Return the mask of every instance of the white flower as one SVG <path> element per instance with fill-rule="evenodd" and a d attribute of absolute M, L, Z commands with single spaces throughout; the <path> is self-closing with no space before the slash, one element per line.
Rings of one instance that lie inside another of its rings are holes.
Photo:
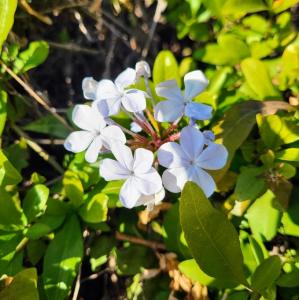
<path fill-rule="evenodd" d="M 206 120 L 211 118 L 212 108 L 208 105 L 202 104 L 191 101 L 206 88 L 208 84 L 208 80 L 205 76 L 200 70 L 197 70 L 187 73 L 184 77 L 185 90 L 183 94 L 175 80 L 170 80 L 160 83 L 156 88 L 156 92 L 158 96 L 163 97 L 167 99 L 166 101 L 162 101 L 157 104 L 155 108 L 155 117 L 157 121 L 162 122 L 172 122 L 184 115 L 193 119 L 200 120 Z"/>
<path fill-rule="evenodd" d="M 168 169 L 164 171 L 162 178 L 163 183 L 165 188 L 170 191 L 176 193 L 181 191 L 187 181 L 192 181 L 198 184 L 203 190 L 208 198 L 215 190 L 215 183 L 213 179 L 205 170 L 216 170 L 222 168 L 226 163 L 228 154 L 226 148 L 222 145 L 211 143 L 210 142 L 206 148 L 204 148 L 205 139 L 202 133 L 194 127 L 188 126 L 182 129 L 180 139 L 180 144 L 173 142 L 164 143 L 158 150 L 158 159 L 160 164 Z"/>
<path fill-rule="evenodd" d="M 65 141 L 64 145 L 67 150 L 72 152 L 77 153 L 81 152 L 87 149 L 85 154 L 85 158 L 88 162 L 92 163 L 96 161 L 99 153 L 100 153 L 107 149 L 110 149 L 110 144 L 113 142 L 118 141 L 124 144 L 126 142 L 126 138 L 124 134 L 120 128 L 114 125 L 106 126 L 107 125 L 102 115 L 100 114 L 95 105 L 90 106 L 88 105 L 76 105 L 73 111 L 72 115 L 72 119 L 76 126 L 83 130 L 73 132 L 69 135 Z"/>
<path fill-rule="evenodd" d="M 146 149 L 139 148 L 135 151 L 134 158 L 130 149 L 130 148 L 122 144 L 114 144 L 110 149 L 117 160 L 110 159 L 108 158 L 101 161 L 100 166 L 100 174 L 106 181 L 126 179 L 120 191 L 120 199 L 124 206 L 128 208 L 131 208 L 137 205 L 144 201 L 143 197 L 153 195 L 159 192 L 162 188 L 162 180 L 156 169 L 152 167 L 154 156 L 152 152 Z"/>
<path fill-rule="evenodd" d="M 82 83 L 82 87 L 84 98 L 88 100 L 96 100 L 96 96 L 97 92 L 98 82 L 91 77 L 87 77 L 83 79 Z"/>
<path fill-rule="evenodd" d="M 145 93 L 137 89 L 125 89 L 129 86 L 135 83 L 136 75 L 135 69 L 128 68 L 120 74 L 118 76 L 114 82 L 110 80 L 104 79 L 99 82 L 97 86 L 96 93 L 96 97 L 98 108 L 105 117 L 113 115 L 118 114 L 122 105 L 128 112 L 137 112 L 142 111 L 146 108 L 146 104 Z"/>

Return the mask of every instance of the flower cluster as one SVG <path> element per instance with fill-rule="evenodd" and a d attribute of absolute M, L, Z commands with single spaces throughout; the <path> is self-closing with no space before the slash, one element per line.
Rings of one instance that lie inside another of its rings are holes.
<path fill-rule="evenodd" d="M 228 154 L 224 146 L 214 142 L 215 137 L 212 131 L 199 131 L 197 121 L 210 119 L 212 115 L 212 107 L 193 100 L 208 86 L 208 80 L 200 70 L 189 72 L 184 77 L 185 90 L 181 91 L 176 81 L 172 80 L 162 82 L 155 87 L 155 98 L 149 84 L 149 79 L 152 73 L 149 66 L 145 61 L 137 63 L 135 69 L 129 67 L 124 71 L 113 81 L 105 79 L 98 82 L 90 77 L 84 79 L 82 85 L 84 97 L 88 100 L 92 100 L 91 104 L 76 105 L 73 111 L 72 118 L 74 123 L 80 130 L 71 133 L 67 138 L 64 145 L 67 150 L 76 153 L 85 151 L 85 160 L 94 164 L 98 159 L 99 154 L 110 152 L 115 159 L 107 158 L 100 160 L 100 174 L 106 181 L 119 180 L 124 180 L 120 193 L 120 200 L 125 207 L 130 208 L 141 205 L 146 205 L 149 209 L 164 199 L 165 189 L 173 193 L 181 192 L 186 182 L 191 181 L 198 183 L 208 198 L 215 190 L 215 183 L 212 177 L 206 170 L 214 170 L 221 169 L 226 163 Z M 131 120 L 131 129 L 124 128 L 112 118 L 123 111 Z M 136 88 L 141 80 L 145 91 Z M 186 126 L 182 126 L 186 121 L 190 123 Z M 165 170 L 160 177 L 161 169 Z"/>

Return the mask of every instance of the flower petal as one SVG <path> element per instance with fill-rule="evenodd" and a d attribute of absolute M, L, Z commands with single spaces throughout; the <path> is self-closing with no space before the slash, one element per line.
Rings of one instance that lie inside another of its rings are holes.
<path fill-rule="evenodd" d="M 153 153 L 149 150 L 143 148 L 139 148 L 135 150 L 134 157 L 133 169 L 135 174 L 140 174 L 148 172 L 151 168 L 153 163 L 154 157 Z"/>
<path fill-rule="evenodd" d="M 131 208 L 135 206 L 138 200 L 141 196 L 141 194 L 137 188 L 136 187 L 136 182 L 134 177 L 129 177 L 125 182 L 122 187 L 120 191 L 120 199 L 125 208 Z"/>
<path fill-rule="evenodd" d="M 111 151 L 117 160 L 123 167 L 124 168 L 130 171 L 133 171 L 133 157 L 131 149 L 127 146 L 121 143 L 114 143 L 110 145 L 110 147 Z"/>
<path fill-rule="evenodd" d="M 81 152 L 87 149 L 87 148 L 90 144 L 94 138 L 96 136 L 92 133 L 87 131 L 74 131 L 76 132 L 72 132 L 66 139 L 64 143 L 64 145 L 65 149 L 72 152 L 77 153 Z"/>
<path fill-rule="evenodd" d="M 138 90 L 134 90 L 133 89 L 126 91 L 125 95 L 122 98 L 122 104 L 127 111 L 132 112 L 138 112 L 143 111 L 146 107 L 146 100 L 143 92 Z"/>
<path fill-rule="evenodd" d="M 84 98 L 90 100 L 96 100 L 96 94 L 98 83 L 98 82 L 91 77 L 87 77 L 83 79 L 82 83 L 82 87 Z"/>
<path fill-rule="evenodd" d="M 101 136 L 103 143 L 104 147 L 110 150 L 112 144 L 117 143 L 125 144 L 126 142 L 126 137 L 122 130 L 117 126 L 115 125 L 110 125 L 106 127 L 101 131 Z"/>
<path fill-rule="evenodd" d="M 185 108 L 185 115 L 190 118 L 192 118 L 198 120 L 206 120 L 211 119 L 212 115 L 212 107 L 208 105 L 200 103 L 192 102 L 191 102 L 187 104 Z"/>
<path fill-rule="evenodd" d="M 131 68 L 127 68 L 127 69 L 120 73 L 115 80 L 115 83 L 118 88 L 122 90 L 123 89 L 135 83 L 136 76 L 136 72 L 135 70 Z"/>
<path fill-rule="evenodd" d="M 161 190 L 162 186 L 162 181 L 160 176 L 158 172 L 152 167 L 148 172 L 141 174 L 134 174 L 134 177 L 136 182 L 137 188 L 140 192 L 141 194 L 148 195 L 154 194 Z"/>
<path fill-rule="evenodd" d="M 96 94 L 96 98 L 97 100 L 101 100 L 106 99 L 106 100 L 111 99 L 118 98 L 120 97 L 120 93 L 116 86 L 111 80 L 104 79 L 100 81 L 99 82 L 97 88 Z"/>
<path fill-rule="evenodd" d="M 141 197 L 140 197 L 135 205 L 136 206 L 145 205 L 147 206 L 147 210 L 151 210 L 155 207 L 154 206 L 158 204 L 164 199 L 165 195 L 165 190 L 163 187 L 159 192 L 152 195 L 141 195 Z"/>
<path fill-rule="evenodd" d="M 199 185 L 199 186 L 203 191 L 205 193 L 206 197 L 208 197 L 212 195 L 216 188 L 216 186 L 212 176 L 205 171 L 201 169 L 196 167 L 191 167 L 193 168 L 190 168 L 188 174 L 189 172 L 188 180 L 191 181 L 192 181 Z"/>
<path fill-rule="evenodd" d="M 204 169 L 211 170 L 215 170 L 220 169 L 225 166 L 225 165 L 227 161 L 228 153 L 226 149 L 223 145 L 217 144 L 211 142 L 208 146 L 199 156 L 196 161 L 198 166 Z"/>
<path fill-rule="evenodd" d="M 103 117 L 97 110 L 95 107 L 87 105 L 76 105 L 73 110 L 72 115 L 72 119 L 75 125 L 77 126 L 81 129 L 89 131 L 100 131 L 106 124 L 106 123 Z"/>
<path fill-rule="evenodd" d="M 164 101 L 162 101 L 157 104 L 154 109 L 154 116 L 157 121 L 162 122 L 172 122 L 176 120 L 183 115 L 184 111 L 184 104 L 182 103 L 178 103 L 178 104 L 172 101 L 168 100 Z"/>
<path fill-rule="evenodd" d="M 157 155 L 158 153 L 158 158 L 159 164 L 167 168 L 172 168 L 181 167 L 187 164 L 187 159 L 186 155 L 179 144 L 174 142 L 170 142 L 163 144 L 159 149 Z"/>
<path fill-rule="evenodd" d="M 105 117 L 118 114 L 120 110 L 121 104 L 121 99 L 120 97 L 118 98 L 114 98 L 99 100 L 96 101 L 96 104 L 97 108 L 101 114 Z"/>
<path fill-rule="evenodd" d="M 119 162 L 112 159 L 106 158 L 107 159 L 103 159 L 100 163 L 100 176 L 104 178 L 106 181 L 117 180 L 127 179 L 130 175 L 127 169 L 123 168 L 123 167 Z"/>
<path fill-rule="evenodd" d="M 158 84 L 156 87 L 156 92 L 158 96 L 165 98 L 169 100 L 174 101 L 179 103 L 183 103 L 184 101 L 183 95 L 176 81 L 177 80 L 168 80 Z"/>
<path fill-rule="evenodd" d="M 188 157 L 189 159 L 194 161 L 197 157 L 202 151 L 204 146 L 204 137 L 200 130 L 197 129 L 191 126 L 187 126 L 182 129 L 180 139 L 180 144 L 183 150 Z"/>
<path fill-rule="evenodd" d="M 130 126 L 130 130 L 134 132 L 134 133 L 138 133 L 142 131 L 142 128 L 135 122 L 131 122 Z"/>
<path fill-rule="evenodd" d="M 188 179 L 188 175 L 187 168 L 183 167 L 179 167 L 179 168 L 168 169 L 164 171 L 163 176 L 162 174 L 162 179 L 164 187 L 169 191 L 173 193 L 180 193 Z"/>
<path fill-rule="evenodd" d="M 85 154 L 85 158 L 87 162 L 92 163 L 96 162 L 97 159 L 103 145 L 102 141 L 101 136 L 97 136 L 92 142 L 89 146 Z"/>
<path fill-rule="evenodd" d="M 185 99 L 191 100 L 205 89 L 209 83 L 208 79 L 207 79 L 202 71 L 198 70 L 187 73 L 184 77 L 185 91 Z"/>

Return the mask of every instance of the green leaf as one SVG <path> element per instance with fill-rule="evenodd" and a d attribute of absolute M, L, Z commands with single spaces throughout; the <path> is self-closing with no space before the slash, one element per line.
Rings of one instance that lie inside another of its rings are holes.
<path fill-rule="evenodd" d="M 32 265 L 36 265 L 41 259 L 44 255 L 47 248 L 46 242 L 42 240 L 31 240 L 27 245 L 26 250 L 27 248 L 27 252 L 28 258 L 29 260 Z"/>
<path fill-rule="evenodd" d="M 19 183 L 22 179 L 21 175 L 19 173 L 8 160 L 7 158 L 2 151 L 1 149 L 0 151 L 0 186 L 13 185 L 15 185 Z"/>
<path fill-rule="evenodd" d="M 258 100 L 263 100 L 267 98 L 276 98 L 281 97 L 279 93 L 275 88 L 272 83 L 267 68 L 263 62 L 255 58 L 245 58 L 241 63 L 241 69 L 245 77 L 246 81 L 252 90 L 256 93 L 259 98 Z"/>
<path fill-rule="evenodd" d="M 283 150 L 277 153 L 276 154 L 276 158 L 280 160 L 287 161 L 291 161 L 295 162 L 299 161 L 299 148 L 289 148 L 284 150 Z"/>
<path fill-rule="evenodd" d="M 25 236 L 31 239 L 35 240 L 40 238 L 50 233 L 57 228 L 60 227 L 63 222 L 68 211 L 69 206 L 66 203 L 56 199 L 49 198 L 47 202 L 47 208 L 45 214 L 38 218 L 35 223 L 31 226 L 27 228 L 24 231 Z"/>
<path fill-rule="evenodd" d="M 277 285 L 281 287 L 290 287 L 288 288 L 294 287 L 298 287 L 299 285 L 299 264 L 297 263 L 293 264 L 292 263 L 291 269 L 289 272 L 281 274 L 277 281 Z"/>
<path fill-rule="evenodd" d="M 107 217 L 108 209 L 107 205 L 108 203 L 108 196 L 102 193 L 98 193 L 98 194 L 88 197 L 84 204 L 80 207 L 79 212 L 80 215 L 83 220 L 88 223 L 98 223 L 106 221 Z"/>
<path fill-rule="evenodd" d="M 247 215 L 248 222 L 254 236 L 259 239 L 269 241 L 274 238 L 277 232 L 278 228 L 280 224 L 281 216 L 281 212 L 277 209 L 273 207 L 274 202 L 275 200 L 275 196 L 271 190 L 267 190 L 267 192 L 256 200 L 250 207 L 248 210 Z"/>
<path fill-rule="evenodd" d="M 37 288 L 37 273 L 35 268 L 30 268 L 24 270 L 20 272 L 15 276 L 10 284 L 2 290 L 0 292 L 0 299 L 7 300 L 19 299 L 26 300 L 39 300 L 39 296 Z"/>
<path fill-rule="evenodd" d="M 52 136 L 58 138 L 65 139 L 70 132 L 67 128 L 52 115 L 49 115 L 42 117 L 37 120 L 30 123 L 23 127 L 25 130 L 34 132 L 41 133 Z"/>
<path fill-rule="evenodd" d="M 24 212 L 27 218 L 29 223 L 33 221 L 36 218 L 40 216 L 44 213 L 46 209 L 46 205 L 48 198 L 49 194 L 49 190 L 46 186 L 41 184 L 37 184 L 28 191 L 23 201 L 23 206 Z"/>
<path fill-rule="evenodd" d="M 153 80 L 155 84 L 159 84 L 161 82 L 168 80 L 176 80 L 179 86 L 181 86 L 181 81 L 178 64 L 174 56 L 171 51 L 165 50 L 161 51 L 160 51 L 155 60 L 153 68 Z"/>
<path fill-rule="evenodd" d="M 75 279 L 77 271 L 83 255 L 83 241 L 82 234 L 79 222 L 76 216 L 72 215 L 66 222 L 60 231 L 56 234 L 54 239 L 50 244 L 45 254 L 43 266 L 43 275 L 42 275 L 45 291 L 48 299 L 66 299 L 71 289 L 74 278 Z"/>
<path fill-rule="evenodd" d="M 281 262 L 279 256 L 275 255 L 271 256 L 263 261 L 257 268 L 255 272 L 252 277 L 252 281 L 251 288 L 255 291 L 261 294 L 265 297 L 267 297 L 267 295 L 266 290 L 271 287 L 276 280 L 279 276 L 281 271 Z"/>
<path fill-rule="evenodd" d="M 27 49 L 21 52 L 17 58 L 14 63 L 14 69 L 15 73 L 25 72 L 31 69 L 36 67 L 44 62 L 48 56 L 49 52 L 49 46 L 47 42 L 43 41 L 34 41 L 29 44 L 29 45 Z"/>
<path fill-rule="evenodd" d="M 206 286 L 210 286 L 219 288 L 234 287 L 236 284 L 227 280 L 220 280 L 209 276 L 202 271 L 194 259 L 189 259 L 179 263 L 178 267 L 180 271 L 190 279 L 193 281 L 199 282 L 201 284 Z"/>
<path fill-rule="evenodd" d="M 204 62 L 217 65 L 228 65 L 232 66 L 237 64 L 243 59 L 250 56 L 250 51 L 246 44 L 240 39 L 236 36 L 232 34 L 223 34 L 218 37 L 218 44 L 208 44 L 205 49 L 204 54 L 201 59 Z"/>
<path fill-rule="evenodd" d="M 298 213 L 299 207 L 299 202 L 297 201 L 293 201 L 288 208 L 283 214 L 282 219 L 282 223 L 283 227 L 282 228 L 281 233 L 285 235 L 289 235 L 297 237 L 299 237 L 299 217 Z"/>
<path fill-rule="evenodd" d="M 75 207 L 79 207 L 83 202 L 83 198 L 84 192 L 82 184 L 76 173 L 72 171 L 68 170 L 64 173 L 63 184 L 65 191 L 67 197 Z"/>
<path fill-rule="evenodd" d="M 228 161 L 225 167 L 218 171 L 213 171 L 211 172 L 217 182 L 222 178 L 228 169 L 230 165 L 231 161 L 234 156 L 236 150 L 244 143 L 256 122 L 256 114 L 261 113 L 264 115 L 274 114 L 279 110 L 290 110 L 291 106 L 284 102 L 280 101 L 266 101 L 262 102 L 258 101 L 247 101 L 233 106 L 226 112 L 224 116 L 212 129 L 216 136 L 216 142 L 224 145 L 227 149 L 229 154 Z"/>
<path fill-rule="evenodd" d="M 273 1 L 273 4 L 272 9 L 275 14 L 277 14 L 283 11 L 288 9 L 298 3 L 298 0 L 285 0 L 281 1 Z"/>
<path fill-rule="evenodd" d="M 3 230 L 19 230 L 23 229 L 27 222 L 25 215 L 23 213 L 22 209 L 21 209 L 19 200 L 15 197 L 13 197 L 2 188 L 0 186 L 0 208 L 1 206 L 0 213 L 0 229 Z"/>
<path fill-rule="evenodd" d="M 258 167 L 242 167 L 241 172 L 238 177 L 235 189 L 236 196 L 238 201 L 250 200 L 254 200 L 263 193 L 266 189 L 266 185 L 265 180 L 263 177 L 264 168 Z"/>
<path fill-rule="evenodd" d="M 116 251 L 117 273 L 123 275 L 134 275 L 142 270 L 142 268 L 151 268 L 155 260 L 154 256 L 151 255 L 151 251 L 146 247 L 137 245 L 132 245 L 125 248 L 117 249 Z"/>
<path fill-rule="evenodd" d="M 14 16 L 17 5 L 18 0 L 1 0 L 0 3 L 0 53 L 4 41 L 5 41 L 14 21 Z"/>
<path fill-rule="evenodd" d="M 12 233 L 1 233 L 0 238 L 0 279 L 3 274 L 12 275 L 14 275 L 14 270 L 11 270 L 11 265 L 15 263 L 14 260 L 18 260 L 18 258 L 16 254 L 16 249 L 23 237 L 20 233 L 14 233 L 16 232 Z M 22 266 L 22 262 L 21 260 L 21 264 Z"/>
<path fill-rule="evenodd" d="M 267 10 L 267 6 L 265 4 L 263 0 L 229 0 L 227 1 L 226 1 L 222 9 L 222 14 L 225 15 L 232 15 L 236 17 L 237 18 L 239 18 L 243 16 L 248 13 L 258 12 L 260 11 Z"/>
<path fill-rule="evenodd" d="M 0 138 L 2 134 L 5 126 L 7 115 L 7 93 L 5 91 L 1 90 L 0 91 Z"/>
<path fill-rule="evenodd" d="M 186 240 L 190 248 L 191 253 L 202 270 L 208 275 L 220 280 L 228 280 L 240 283 L 247 286 L 248 285 L 244 274 L 243 265 L 243 258 L 237 233 L 233 225 L 229 222 L 224 214 L 214 208 L 199 187 L 194 183 L 188 181 L 183 190 L 180 205 L 180 217 L 182 226 Z"/>
<path fill-rule="evenodd" d="M 283 119 L 276 115 L 272 115 L 263 117 L 261 114 L 258 114 L 256 118 L 257 118 L 257 122 L 259 129 L 260 134 L 263 141 L 268 148 L 274 150 L 283 144 L 292 143 L 299 140 L 299 136 L 298 132 L 299 128 L 292 125 L 287 124 Z"/>

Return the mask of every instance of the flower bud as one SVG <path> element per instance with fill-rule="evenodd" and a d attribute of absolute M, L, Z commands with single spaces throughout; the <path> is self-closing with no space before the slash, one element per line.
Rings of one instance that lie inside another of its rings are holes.
<path fill-rule="evenodd" d="M 140 77 L 144 77 L 147 78 L 151 77 L 151 70 L 149 64 L 145 61 L 140 61 L 135 64 L 136 75 L 136 79 L 137 81 Z"/>

